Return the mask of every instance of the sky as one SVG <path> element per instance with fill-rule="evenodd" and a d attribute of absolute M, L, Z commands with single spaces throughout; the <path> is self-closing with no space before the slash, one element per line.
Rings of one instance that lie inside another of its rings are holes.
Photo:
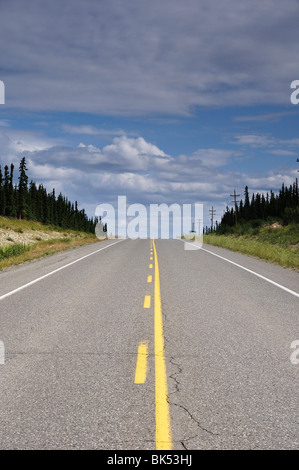
<path fill-rule="evenodd" d="M 299 105 L 291 101 L 291 83 L 299 78 L 298 43 L 299 0 L 250 0 L 187 0 L 59 0 L 44 1 L 0 0 L 0 80 L 5 84 L 5 103 L 0 105 L 0 165 L 13 163 L 18 167 L 21 157 L 26 156 L 29 178 L 44 185 L 49 192 L 54 188 L 86 210 L 90 217 L 94 216 L 97 205 L 105 203 L 116 205 L 118 196 L 126 196 L 128 204 L 189 204 L 202 203 L 204 207 L 204 225 L 210 225 L 210 209 L 216 210 L 214 220 L 220 221 L 226 206 L 231 207 L 233 190 L 243 198 L 246 184 L 250 193 L 278 191 L 283 183 L 292 184 L 298 175 L 299 137 Z"/>

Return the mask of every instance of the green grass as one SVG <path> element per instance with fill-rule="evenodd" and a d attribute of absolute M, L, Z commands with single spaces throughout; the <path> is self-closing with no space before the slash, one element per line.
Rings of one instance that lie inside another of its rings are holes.
<path fill-rule="evenodd" d="M 36 259 L 56 253 L 99 241 L 95 234 L 60 228 L 55 226 L 46 225 L 39 222 L 13 219 L 15 218 L 0 217 L 0 229 L 4 230 L 11 230 L 25 237 L 28 231 L 37 231 L 46 232 L 49 239 L 45 240 L 38 236 L 35 237 L 35 243 L 15 243 L 11 236 L 5 239 L 13 243 L 9 245 L 0 245 L 0 270 L 7 267 Z M 57 238 L 57 231 L 62 238 Z"/>
<path fill-rule="evenodd" d="M 29 246 L 27 246 L 24 244 L 15 244 L 5 247 L 1 247 L 0 245 L 0 261 L 6 258 L 9 258 L 21 255 L 23 253 L 29 250 Z"/>
<path fill-rule="evenodd" d="M 253 229 L 242 235 L 237 235 L 233 234 L 227 235 L 220 235 L 212 234 L 204 235 L 203 241 L 206 243 L 242 253 L 278 264 L 284 267 L 291 268 L 299 271 L 299 224 L 294 224 L 274 229 L 266 226 Z"/>
<path fill-rule="evenodd" d="M 67 238 L 53 239 L 45 241 L 41 241 L 31 244 L 25 245 L 15 244 L 8 247 L 1 247 L 0 250 L 0 270 L 7 267 L 20 264 L 57 253 L 79 247 L 87 244 L 91 244 L 99 241 L 96 237 L 91 234 L 84 234 L 87 236 Z M 4 256 L 1 256 L 2 252 Z"/>

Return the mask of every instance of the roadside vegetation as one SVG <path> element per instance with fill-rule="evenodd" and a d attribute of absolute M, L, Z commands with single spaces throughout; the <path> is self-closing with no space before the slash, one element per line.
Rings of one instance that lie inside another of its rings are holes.
<path fill-rule="evenodd" d="M 299 199 L 298 178 L 294 183 L 288 187 L 283 184 L 281 190 L 276 195 L 272 192 L 265 194 L 253 193 L 250 198 L 248 187 L 245 187 L 244 196 L 244 201 L 242 200 L 231 209 L 227 207 L 220 223 L 216 223 L 216 227 L 206 227 L 204 231 L 204 242 L 213 245 L 254 256 L 280 265 L 289 268 L 299 270 Z"/>
<path fill-rule="evenodd" d="M 0 270 L 13 265 L 19 264 L 63 251 L 78 247 L 87 244 L 94 243 L 99 241 L 95 234 L 79 231 L 62 229 L 61 227 L 54 226 L 47 224 L 43 224 L 39 222 L 5 217 L 0 217 Z"/>
<path fill-rule="evenodd" d="M 97 217 L 89 218 L 83 209 L 79 209 L 77 200 L 73 203 L 60 193 L 57 197 L 54 189 L 49 193 L 42 184 L 37 185 L 34 181 L 29 181 L 25 157 L 20 160 L 18 182 L 15 181 L 14 164 L 4 165 L 3 172 L 0 165 L 0 270 L 11 265 L 21 263 L 97 241 L 99 241 L 95 234 L 95 229 L 99 221 Z M 103 228 L 103 232 L 107 232 L 107 224 Z"/>
<path fill-rule="evenodd" d="M 284 267 L 295 269 L 299 271 L 299 224 L 293 224 L 286 226 L 282 226 L 277 223 L 269 225 L 265 224 L 259 228 L 247 229 L 247 232 L 242 231 L 242 234 L 223 234 L 221 235 L 214 233 L 205 234 L 203 238 L 204 243 L 206 243 L 242 253 L 278 264 Z"/>
<path fill-rule="evenodd" d="M 54 189 L 50 192 L 41 184 L 37 185 L 33 180 L 29 181 L 27 170 L 25 156 L 20 160 L 18 182 L 16 185 L 15 176 L 15 168 L 13 163 L 4 166 L 3 173 L 0 165 L 0 216 L 10 217 L 25 220 L 31 220 L 38 221 L 44 224 L 51 224 L 61 228 L 75 230 L 90 233 L 94 233 L 95 227 L 98 221 L 97 218 L 89 218 L 83 209 L 79 209 L 78 202 L 73 203 L 60 193 L 57 197 Z"/>

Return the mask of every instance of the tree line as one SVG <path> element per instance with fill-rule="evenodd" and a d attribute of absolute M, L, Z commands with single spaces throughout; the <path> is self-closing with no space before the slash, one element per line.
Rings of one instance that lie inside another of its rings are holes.
<path fill-rule="evenodd" d="M 231 230 L 229 229 L 235 226 L 236 214 L 239 225 L 250 225 L 252 228 L 259 227 L 265 220 L 278 219 L 285 225 L 292 223 L 299 223 L 299 200 L 298 179 L 296 178 L 295 182 L 288 187 L 283 183 L 279 193 L 275 195 L 273 191 L 267 192 L 266 195 L 254 192 L 250 198 L 248 186 L 245 187 L 244 194 L 244 198 L 236 205 L 236 209 L 227 207 L 225 212 L 222 217 L 221 222 L 216 224 L 216 233 L 224 233 Z M 206 232 L 211 231 L 206 228 Z"/>
<path fill-rule="evenodd" d="M 37 185 L 33 180 L 29 184 L 25 156 L 20 161 L 19 169 L 18 184 L 14 184 L 14 164 L 11 163 L 10 168 L 6 164 L 3 173 L 0 165 L 0 216 L 15 217 L 22 219 L 38 221 L 45 224 L 51 224 L 63 228 L 94 233 L 96 223 L 98 222 L 97 218 L 93 219 L 88 217 L 84 209 L 79 210 L 77 201 L 73 203 L 60 193 L 56 198 L 55 189 L 50 192 L 41 184 Z"/>

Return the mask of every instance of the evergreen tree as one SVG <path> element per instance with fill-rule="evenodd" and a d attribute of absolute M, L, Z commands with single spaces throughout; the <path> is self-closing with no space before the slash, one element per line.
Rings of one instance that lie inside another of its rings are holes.
<path fill-rule="evenodd" d="M 12 162 L 10 169 L 9 183 L 8 192 L 8 199 L 9 213 L 11 217 L 15 217 L 17 216 L 17 212 L 16 205 L 14 187 L 13 182 L 14 166 Z"/>
<path fill-rule="evenodd" d="M 244 196 L 244 216 L 245 220 L 249 217 L 250 205 L 249 194 L 248 190 L 248 186 L 245 187 Z"/>
<path fill-rule="evenodd" d="M 56 199 L 55 190 L 49 193 L 40 183 L 37 189 L 36 182 L 31 181 L 28 189 L 28 180 L 25 156 L 20 161 L 19 170 L 18 185 L 14 186 L 13 178 L 14 176 L 14 165 L 11 163 L 10 172 L 7 164 L 4 168 L 4 176 L 0 165 L 0 215 L 5 216 L 18 217 L 21 219 L 30 219 L 46 223 L 50 223 L 65 228 L 86 231 L 94 233 L 96 222 L 93 218 L 89 219 L 86 214 L 84 209 L 79 211 L 77 202 L 71 203 L 66 197 L 61 194 Z"/>
<path fill-rule="evenodd" d="M 27 204 L 28 186 L 27 188 L 28 182 L 28 177 L 26 173 L 27 170 L 25 157 L 24 156 L 21 160 L 19 168 L 19 175 L 18 196 L 18 215 L 19 219 L 21 219 L 26 218 L 28 209 Z"/>
<path fill-rule="evenodd" d="M 10 192 L 10 185 L 9 170 L 8 165 L 5 165 L 4 170 L 4 192 L 5 204 L 5 208 L 4 215 L 9 217 L 10 215 L 10 202 L 9 198 Z"/>
<path fill-rule="evenodd" d="M 2 175 L 1 165 L 0 167 L 0 215 L 5 215 L 5 199 L 4 184 L 3 173 Z"/>
<path fill-rule="evenodd" d="M 238 218 L 241 224 L 251 221 L 251 227 L 257 227 L 268 218 L 273 219 L 274 217 L 281 220 L 284 224 L 293 223 L 299 223 L 299 201 L 298 180 L 296 177 L 296 181 L 287 188 L 283 183 L 281 189 L 276 196 L 271 189 L 270 194 L 267 191 L 266 195 L 257 193 L 252 195 L 251 200 L 250 201 L 248 187 L 245 187 L 244 196 L 244 204 L 242 199 L 237 208 L 239 217 Z M 217 230 L 218 233 L 225 233 L 226 228 L 234 226 L 234 208 L 230 209 L 227 207 Z"/>

